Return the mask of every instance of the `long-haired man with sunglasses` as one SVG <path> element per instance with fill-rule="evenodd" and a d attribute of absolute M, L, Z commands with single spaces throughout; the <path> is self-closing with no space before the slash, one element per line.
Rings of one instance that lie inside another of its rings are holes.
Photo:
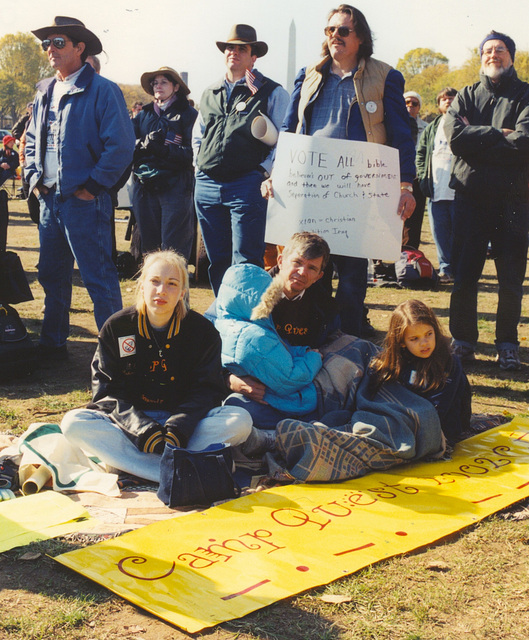
<path fill-rule="evenodd" d="M 135 138 L 123 95 L 117 85 L 95 73 L 85 59 L 102 51 L 101 41 L 77 19 L 57 15 L 52 25 L 33 31 L 47 53 L 51 67 L 56 71 L 55 77 L 40 81 L 34 103 L 33 116 L 27 132 L 25 177 L 40 203 L 40 235 L 39 280 L 45 291 L 45 310 L 40 339 L 40 351 L 42 360 L 66 360 L 74 259 L 78 265 L 84 283 L 93 301 L 95 318 L 98 328 L 122 306 L 118 275 L 112 259 L 112 205 L 109 193 L 132 161 Z"/>
<path fill-rule="evenodd" d="M 322 59 L 316 64 L 301 70 L 297 77 L 283 126 L 284 130 L 303 134 L 387 144 L 399 150 L 401 175 L 401 195 L 398 212 L 404 220 L 412 214 L 415 204 L 411 191 L 415 170 L 414 160 L 415 150 L 403 96 L 404 80 L 401 74 L 386 64 L 372 58 L 373 42 L 371 31 L 363 14 L 351 5 L 341 4 L 338 8 L 331 11 L 324 31 L 326 36 L 323 46 Z M 341 307 L 341 330 L 356 336 L 361 335 L 364 315 L 364 303 L 367 287 L 367 260 L 353 257 L 332 256 L 340 278 L 336 297 Z M 264 197 L 273 196 L 271 183 L 267 181 L 262 188 Z"/>

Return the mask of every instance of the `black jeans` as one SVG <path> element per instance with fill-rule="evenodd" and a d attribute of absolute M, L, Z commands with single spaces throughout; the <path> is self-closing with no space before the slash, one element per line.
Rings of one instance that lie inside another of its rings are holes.
<path fill-rule="evenodd" d="M 517 326 L 520 320 L 524 278 L 526 269 L 528 244 L 529 206 L 526 195 L 523 200 L 515 199 L 508 194 L 495 200 L 456 193 L 452 258 L 454 273 L 454 283 L 450 305 L 450 331 L 456 343 L 475 348 L 478 340 L 477 298 L 479 281 L 487 255 L 488 244 L 491 243 L 497 276 L 499 293 L 496 320 L 496 345 L 498 349 L 518 347 Z"/>

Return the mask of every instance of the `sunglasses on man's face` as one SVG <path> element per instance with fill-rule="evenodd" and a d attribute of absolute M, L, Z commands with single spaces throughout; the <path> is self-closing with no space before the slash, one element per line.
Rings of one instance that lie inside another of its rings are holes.
<path fill-rule="evenodd" d="M 354 32 L 354 30 L 344 26 L 327 26 L 324 30 L 325 36 L 332 37 L 336 31 L 338 35 L 343 38 L 348 37 L 350 33 Z"/>
<path fill-rule="evenodd" d="M 69 41 L 65 38 L 61 37 L 56 37 L 52 39 L 46 39 L 42 41 L 41 45 L 43 50 L 46 52 L 53 43 L 55 48 L 59 49 L 63 49 Z"/>
<path fill-rule="evenodd" d="M 406 106 L 420 107 L 419 102 L 415 101 L 411 101 L 407 100 L 406 102 Z"/>

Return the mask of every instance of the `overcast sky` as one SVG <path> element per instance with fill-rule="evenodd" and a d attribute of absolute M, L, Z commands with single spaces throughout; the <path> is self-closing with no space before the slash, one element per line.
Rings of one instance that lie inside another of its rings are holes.
<path fill-rule="evenodd" d="M 257 68 L 286 86 L 289 28 L 294 19 L 297 34 L 296 69 L 318 60 L 328 11 L 340 3 L 317 0 L 200 0 L 160 0 L 140 2 L 133 0 L 15 0 L 7 5 L 3 2 L 0 14 L 0 34 L 23 32 L 49 25 L 56 14 L 78 17 L 101 38 L 105 52 L 101 55 L 103 75 L 117 82 L 136 84 L 144 71 L 151 71 L 165 65 L 189 72 L 189 84 L 194 98 L 198 99 L 203 89 L 223 74 L 223 57 L 216 47 L 215 40 L 225 40 L 232 24 L 237 22 L 250 24 L 257 29 L 258 38 L 268 43 L 269 53 L 258 61 Z M 460 66 L 491 29 L 508 33 L 515 41 L 518 49 L 529 50 L 529 0 L 505 0 L 499 3 L 492 0 L 409 0 L 405 3 L 394 0 L 357 0 L 354 5 L 364 12 L 375 37 L 375 57 L 393 65 L 409 50 L 419 47 L 431 48 L 447 56 L 452 67 Z"/>

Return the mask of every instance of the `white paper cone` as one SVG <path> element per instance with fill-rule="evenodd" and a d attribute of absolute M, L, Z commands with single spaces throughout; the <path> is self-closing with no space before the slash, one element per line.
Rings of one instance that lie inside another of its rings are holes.
<path fill-rule="evenodd" d="M 273 122 L 265 115 L 260 115 L 253 119 L 251 127 L 251 132 L 254 137 L 269 146 L 274 146 L 277 141 L 279 133 Z"/>

